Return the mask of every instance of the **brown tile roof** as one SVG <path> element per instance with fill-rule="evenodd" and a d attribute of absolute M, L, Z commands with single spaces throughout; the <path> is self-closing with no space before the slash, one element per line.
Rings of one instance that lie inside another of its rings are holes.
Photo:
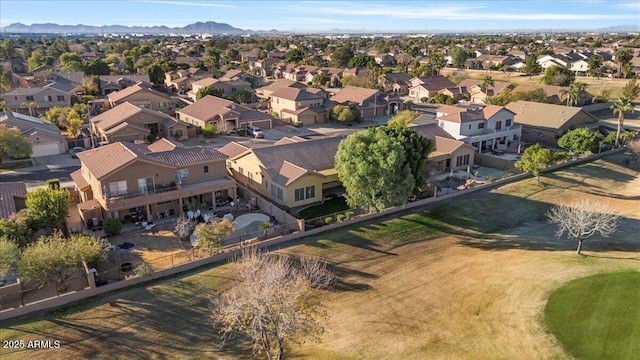
<path fill-rule="evenodd" d="M 231 101 L 210 95 L 208 95 L 177 111 L 178 112 L 205 122 L 211 120 L 217 115 L 223 115 L 232 112 L 237 113 L 240 120 L 271 119 L 271 116 L 235 103 Z"/>
<path fill-rule="evenodd" d="M 176 148 L 183 148 L 187 147 L 182 144 L 167 138 L 164 138 L 160 140 L 153 143 L 149 145 L 148 146 L 149 151 L 153 152 L 157 152 L 170 151 Z"/>
<path fill-rule="evenodd" d="M 420 80 L 422 87 L 430 91 L 437 91 L 441 90 L 445 88 L 455 87 L 456 85 L 444 76 L 440 75 L 434 75 L 432 76 L 423 77 L 417 78 Z"/>
<path fill-rule="evenodd" d="M 437 123 L 433 123 L 429 124 L 412 126 L 410 124 L 410 128 L 414 130 L 418 134 L 425 137 L 429 138 L 433 140 L 437 137 L 447 138 L 454 139 L 452 136 L 443 129 L 439 127 Z"/>
<path fill-rule="evenodd" d="M 74 182 L 79 190 L 83 190 L 88 188 L 91 186 L 90 185 L 87 181 L 82 174 L 82 173 L 81 169 L 77 169 L 79 170 L 75 171 L 70 174 L 71 178 Z"/>
<path fill-rule="evenodd" d="M 289 144 L 298 142 L 307 141 L 306 139 L 298 137 L 299 136 L 295 136 L 290 138 L 289 137 L 285 137 L 277 141 L 273 144 L 274 146 L 281 145 Z"/>
<path fill-rule="evenodd" d="M 322 96 L 312 92 L 305 89 L 296 88 L 290 87 L 284 87 L 275 91 L 271 94 L 271 98 L 276 97 L 288 100 L 298 101 L 299 100 L 305 100 L 322 99 Z"/>
<path fill-rule="evenodd" d="M 572 107 L 561 105 L 549 104 L 525 101 L 516 101 L 506 105 L 506 108 L 515 113 L 515 122 L 519 124 L 554 129 L 559 129 L 563 127 L 566 122 L 577 116 L 583 117 L 585 125 L 590 124 L 597 124 L 597 119 L 592 115 L 584 111 L 578 107 Z"/>
<path fill-rule="evenodd" d="M 137 106 L 128 102 L 124 102 L 103 113 L 91 118 L 94 125 L 104 131 L 106 131 L 120 124 L 135 115 L 142 112 L 151 116 L 165 120 L 170 120 L 177 121 L 170 116 L 161 112 L 146 108 L 141 106 Z"/>
<path fill-rule="evenodd" d="M 86 167 L 98 180 L 121 168 L 137 160 L 146 160 L 161 165 L 176 168 L 196 163 L 214 160 L 226 159 L 227 156 L 216 150 L 199 146 L 193 147 L 180 147 L 176 146 L 171 148 L 175 143 L 167 139 L 158 140 L 165 143 L 152 146 L 154 145 L 127 143 L 118 142 L 77 154 L 83 167 Z"/>
<path fill-rule="evenodd" d="M 286 79 L 278 79 L 270 84 L 259 88 L 257 89 L 263 91 L 265 90 L 274 92 L 282 88 L 289 87 L 304 88 L 307 86 L 306 85 L 300 82 Z"/>
<path fill-rule="evenodd" d="M 170 95 L 155 90 L 141 83 L 131 86 L 119 91 L 110 93 L 107 96 L 111 102 L 117 102 L 121 101 L 127 97 L 139 92 L 147 92 L 165 98 L 170 99 Z"/>
<path fill-rule="evenodd" d="M 343 104 L 346 103 L 353 102 L 361 106 L 368 100 L 373 101 L 374 95 L 378 94 L 378 101 L 382 102 L 385 98 L 384 94 L 379 91 L 375 89 L 362 88 L 358 87 L 348 86 L 340 90 L 337 94 L 333 95 L 330 99 L 335 102 Z"/>
<path fill-rule="evenodd" d="M 219 81 L 218 79 L 210 78 L 205 78 L 194 82 L 192 82 L 192 86 L 195 85 L 206 87 L 206 86 L 210 86 L 218 82 Z"/>
<path fill-rule="evenodd" d="M 5 219 L 9 218 L 13 214 L 17 212 L 15 198 L 26 198 L 27 192 L 25 183 L 21 182 L 2 182 L 0 185 L 0 218 Z"/>
<path fill-rule="evenodd" d="M 104 132 L 105 134 L 110 135 L 114 134 L 128 127 L 131 128 L 135 129 L 144 133 L 150 134 L 151 130 L 139 125 L 130 123 L 125 121 L 115 126 Z"/>
<path fill-rule="evenodd" d="M 446 137 L 435 136 L 435 150 L 442 153 L 449 154 L 453 153 L 459 148 L 466 145 L 464 142 L 449 138 L 450 137 Z"/>
<path fill-rule="evenodd" d="M 300 177 L 301 171 L 294 169 L 294 166 L 307 172 L 312 173 L 334 168 L 334 160 L 339 144 L 345 137 L 335 136 L 316 140 L 305 141 L 275 146 L 251 149 L 255 156 L 260 160 L 266 171 L 275 182 L 285 186 L 295 180 L 294 175 Z"/>
<path fill-rule="evenodd" d="M 236 142 L 231 142 L 226 145 L 218 149 L 218 151 L 226 155 L 230 158 L 233 158 L 251 149 L 249 149 L 249 148 Z"/>

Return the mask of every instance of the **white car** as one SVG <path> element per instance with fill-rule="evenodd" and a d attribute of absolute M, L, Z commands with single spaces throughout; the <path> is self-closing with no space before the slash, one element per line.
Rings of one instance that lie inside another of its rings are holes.
<path fill-rule="evenodd" d="M 246 129 L 247 130 L 247 134 L 254 137 L 255 138 L 264 138 L 264 134 L 262 130 L 258 127 L 253 125 L 248 125 Z"/>

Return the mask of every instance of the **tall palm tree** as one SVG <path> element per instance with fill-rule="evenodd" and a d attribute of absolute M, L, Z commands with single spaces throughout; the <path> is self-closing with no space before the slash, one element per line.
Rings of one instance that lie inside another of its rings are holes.
<path fill-rule="evenodd" d="M 610 108 L 612 109 L 614 114 L 618 113 L 618 123 L 615 144 L 616 142 L 616 146 L 620 146 L 620 136 L 624 121 L 624 114 L 628 112 L 633 112 L 634 108 L 632 101 L 628 98 L 623 96 L 618 99 L 612 104 Z"/>
<path fill-rule="evenodd" d="M 29 115 L 33 117 L 34 115 L 35 117 L 33 109 L 39 107 L 39 105 L 37 102 L 33 101 L 26 101 L 21 103 L 21 108 L 28 108 L 29 110 Z"/>
<path fill-rule="evenodd" d="M 493 86 L 494 85 L 494 81 L 491 76 L 488 76 L 488 75 L 483 78 L 481 86 L 484 88 L 484 92 L 487 93 L 487 90 L 489 86 Z"/>

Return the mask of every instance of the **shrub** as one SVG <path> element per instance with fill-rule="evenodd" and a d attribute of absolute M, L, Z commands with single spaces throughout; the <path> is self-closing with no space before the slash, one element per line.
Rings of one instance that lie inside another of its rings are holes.
<path fill-rule="evenodd" d="M 421 100 L 419 101 L 422 103 L 426 103 L 424 104 L 428 103 L 429 99 L 428 97 L 423 97 L 419 99 Z"/>
<path fill-rule="evenodd" d="M 218 130 L 216 124 L 211 123 L 207 123 L 202 129 L 202 133 L 203 137 L 208 138 L 213 138 L 217 136 L 218 134 Z"/>
<path fill-rule="evenodd" d="M 146 276 L 150 276 L 153 272 L 153 270 L 150 265 L 146 262 L 145 261 L 141 261 L 133 270 L 134 274 L 140 277 Z"/>
<path fill-rule="evenodd" d="M 316 227 L 320 227 L 324 224 L 322 220 L 320 219 L 319 219 L 315 221 L 314 226 Z"/>
<path fill-rule="evenodd" d="M 327 217 L 324 219 L 324 223 L 328 225 L 332 223 L 333 223 L 333 217 Z"/>
<path fill-rule="evenodd" d="M 246 132 L 246 130 L 244 129 L 238 129 L 237 132 L 238 135 L 241 136 L 245 136 Z"/>
<path fill-rule="evenodd" d="M 112 218 L 108 218 L 110 219 L 106 219 L 103 223 L 103 228 L 107 237 L 109 237 L 119 235 L 122 229 L 122 224 L 118 219 Z"/>
<path fill-rule="evenodd" d="M 608 102 L 608 99 L 606 97 L 597 95 L 599 96 L 594 96 L 594 98 L 592 100 L 593 103 L 604 103 Z"/>
<path fill-rule="evenodd" d="M 352 211 L 349 211 L 345 212 L 345 219 L 348 220 L 352 219 L 354 216 L 354 212 Z"/>
<path fill-rule="evenodd" d="M 336 215 L 336 220 L 337 222 L 341 222 L 345 220 L 346 217 L 345 214 L 340 214 Z"/>

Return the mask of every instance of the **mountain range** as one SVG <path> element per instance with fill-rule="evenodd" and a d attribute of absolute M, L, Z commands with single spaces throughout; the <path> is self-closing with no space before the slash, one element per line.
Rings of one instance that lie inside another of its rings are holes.
<path fill-rule="evenodd" d="M 225 23 L 219 23 L 211 21 L 198 22 L 181 27 L 153 26 L 135 26 L 113 25 L 100 26 L 86 25 L 62 25 L 50 23 L 25 25 L 21 23 L 14 23 L 0 29 L 0 31 L 10 33 L 45 33 L 68 34 L 130 34 L 134 33 L 153 34 L 166 34 L 170 33 L 187 34 L 245 34 L 249 33 L 256 34 L 282 34 L 283 32 L 274 29 L 267 31 L 242 30 Z M 626 24 L 598 29 L 538 29 L 537 31 L 565 31 L 569 32 L 584 31 L 592 31 L 604 33 L 613 32 L 640 32 L 640 24 Z M 361 29 L 337 29 L 326 31 L 306 31 L 310 33 L 331 33 L 335 34 L 348 33 L 362 33 Z M 496 30 L 485 30 L 480 32 L 510 32 L 519 30 L 494 29 Z M 430 32 L 439 33 L 460 32 L 460 30 L 431 30 Z M 398 30 L 397 33 L 404 33 L 415 32 L 409 30 Z M 369 33 L 379 31 L 367 29 Z M 529 29 L 530 32 L 536 32 L 535 29 Z M 466 34 L 471 31 L 462 31 Z M 382 31 L 387 33 L 390 31 Z"/>
<path fill-rule="evenodd" d="M 173 33 L 192 34 L 196 33 L 201 34 L 206 33 L 215 34 L 226 33 L 230 34 L 247 33 L 248 31 L 234 27 L 228 24 L 210 21 L 206 22 L 198 22 L 181 27 L 153 26 L 132 26 L 114 25 L 102 26 L 84 25 L 80 24 L 76 25 L 61 25 L 53 23 L 35 24 L 27 25 L 20 23 L 14 23 L 0 29 L 2 32 L 21 33 L 64 33 L 87 34 L 139 33 L 150 34 L 160 34 Z"/>

